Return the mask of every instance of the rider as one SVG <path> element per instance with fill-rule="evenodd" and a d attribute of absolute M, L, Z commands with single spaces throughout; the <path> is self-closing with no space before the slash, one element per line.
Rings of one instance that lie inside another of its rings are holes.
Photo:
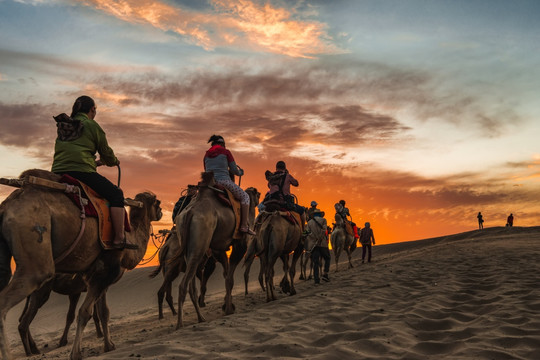
<path fill-rule="evenodd" d="M 284 201 L 286 205 L 284 206 L 288 209 L 296 212 L 300 215 L 302 223 L 301 226 L 303 231 L 306 220 L 305 207 L 295 204 L 294 197 L 291 193 L 290 190 L 291 185 L 297 187 L 299 183 L 288 171 L 284 161 L 278 161 L 276 164 L 276 171 L 273 173 L 266 171 L 265 175 L 268 182 L 269 191 L 267 197 L 271 199 L 276 199 Z"/>
<path fill-rule="evenodd" d="M 238 176 L 242 176 L 244 172 L 236 163 L 232 154 L 225 146 L 225 141 L 223 137 L 219 135 L 212 135 L 208 141 L 212 145 L 206 153 L 204 157 L 204 163 L 205 171 L 214 173 L 215 183 L 221 185 L 230 191 L 236 199 L 240 201 L 241 207 L 241 219 L 239 231 L 255 236 L 255 232 L 248 227 L 248 216 L 250 203 L 250 199 L 248 194 L 231 180 L 230 172 Z"/>
<path fill-rule="evenodd" d="M 357 232 L 358 230 L 356 224 L 352 221 L 352 217 L 350 214 L 349 209 L 345 207 L 345 200 L 341 200 L 334 205 L 336 212 L 335 216 L 336 224 L 343 227 L 347 232 L 353 236 L 355 240 L 352 246 L 354 248 L 356 248 L 356 240 L 359 236 Z M 347 224 L 350 224 L 350 233 L 347 229 Z M 347 218 L 350 217 L 350 220 Z"/>
<path fill-rule="evenodd" d="M 71 119 L 80 121 L 83 126 L 80 136 L 74 139 L 67 140 L 57 137 L 55 144 L 55 149 L 52 172 L 62 175 L 66 174 L 86 184 L 109 202 L 112 224 L 115 236 L 111 247 L 117 249 L 138 249 L 137 245 L 125 243 L 124 223 L 125 219 L 124 196 L 122 190 L 97 172 L 96 168 L 101 165 L 114 166 L 121 164 L 108 144 L 105 133 L 95 120 L 97 109 L 95 102 L 91 97 L 83 95 L 77 98 L 72 108 Z M 100 154 L 100 159 L 96 160 L 96 152 Z"/>
<path fill-rule="evenodd" d="M 307 210 L 307 219 L 308 221 L 313 218 L 314 213 L 318 211 L 320 211 L 317 207 L 318 203 L 315 201 L 311 201 L 310 205 L 312 206 L 308 209 Z"/>

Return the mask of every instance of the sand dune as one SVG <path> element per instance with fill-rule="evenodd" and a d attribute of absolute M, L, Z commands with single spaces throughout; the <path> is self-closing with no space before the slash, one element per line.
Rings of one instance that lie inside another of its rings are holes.
<path fill-rule="evenodd" d="M 234 296 L 237 311 L 235 315 L 223 316 L 221 310 L 223 282 L 219 265 L 210 285 L 207 307 L 202 310 L 208 322 L 198 324 L 191 304 L 187 303 L 186 327 L 175 332 L 176 319 L 166 308 L 164 320 L 157 319 L 156 293 L 162 278 L 149 279 L 150 268 L 137 269 L 126 274 L 123 279 L 109 290 L 108 299 L 111 311 L 111 331 L 117 350 L 103 354 L 101 339 L 96 339 L 92 321 L 86 326 L 83 353 L 86 358 L 101 359 L 268 359 L 285 358 L 342 359 L 540 359 L 540 227 L 520 228 L 506 228 L 500 227 L 423 240 L 374 247 L 374 261 L 370 264 L 361 264 L 358 259 L 361 249 L 355 252 L 355 268 L 347 270 L 344 262 L 336 274 L 332 263 L 330 282 L 316 286 L 310 281 L 297 281 L 297 295 L 291 297 L 278 292 L 279 300 L 266 304 L 264 295 L 254 280 L 250 285 L 250 295 L 243 296 L 242 268 L 238 270 Z M 44 353 L 29 359 L 67 359 L 74 335 L 74 325 L 66 348 L 56 349 L 67 308 L 67 298 L 55 294 L 41 311 L 31 327 L 35 339 Z M 20 307 L 8 313 L 8 335 L 16 359 L 25 358 L 17 331 L 17 318 L 20 313 Z M 258 269 L 252 269 L 251 278 L 255 280 Z"/>

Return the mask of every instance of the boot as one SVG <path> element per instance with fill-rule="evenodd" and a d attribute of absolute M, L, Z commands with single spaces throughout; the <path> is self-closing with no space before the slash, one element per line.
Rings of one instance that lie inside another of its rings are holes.
<path fill-rule="evenodd" d="M 138 249 L 138 246 L 133 244 L 126 244 L 126 239 L 124 229 L 125 213 L 125 209 L 122 207 L 110 207 L 110 214 L 115 235 L 113 242 L 113 247 L 116 249 L 121 249 L 125 248 L 132 249 Z"/>
<path fill-rule="evenodd" d="M 239 232 L 246 233 L 250 235 L 255 235 L 255 233 L 253 230 L 249 229 L 248 220 L 249 208 L 249 204 L 241 204 L 241 219 Z"/>

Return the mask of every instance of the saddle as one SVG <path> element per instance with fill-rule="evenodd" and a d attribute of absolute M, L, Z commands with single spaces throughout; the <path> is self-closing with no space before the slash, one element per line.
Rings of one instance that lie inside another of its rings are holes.
<path fill-rule="evenodd" d="M 59 181 L 60 182 L 81 187 L 81 194 L 83 198 L 88 200 L 87 205 L 84 206 L 85 215 L 89 217 L 94 217 L 98 219 L 98 228 L 99 240 L 102 247 L 107 250 L 112 249 L 111 245 L 114 238 L 114 233 L 111 220 L 109 207 L 106 199 L 103 198 L 87 185 L 68 175 L 63 175 Z M 73 193 L 65 193 L 74 203 L 81 210 L 81 205 L 77 194 Z M 130 232 L 131 230 L 128 218 L 126 213 L 125 221 L 124 223 L 126 232 Z"/>
<path fill-rule="evenodd" d="M 241 239 L 244 235 L 239 231 L 241 218 L 241 207 L 240 203 L 233 195 L 229 190 L 219 184 L 215 184 L 214 188 L 221 191 L 214 191 L 218 199 L 226 206 L 230 207 L 233 211 L 235 218 L 235 226 L 234 230 L 233 239 Z"/>

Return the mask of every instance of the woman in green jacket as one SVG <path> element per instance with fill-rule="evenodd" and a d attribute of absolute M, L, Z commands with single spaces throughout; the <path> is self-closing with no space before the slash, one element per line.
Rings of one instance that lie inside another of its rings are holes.
<path fill-rule="evenodd" d="M 71 117 L 82 122 L 83 128 L 79 137 L 75 139 L 66 141 L 57 138 L 55 144 L 55 151 L 52 169 L 54 173 L 68 175 L 86 184 L 109 202 L 112 223 L 115 236 L 113 243 L 113 248 L 137 248 L 136 244 L 125 244 L 124 223 L 125 212 L 124 203 L 124 196 L 122 190 L 96 171 L 97 167 L 102 165 L 113 166 L 119 165 L 119 161 L 108 144 L 105 133 L 98 123 L 94 120 L 97 110 L 94 100 L 88 96 L 81 96 L 75 100 L 72 110 Z M 101 156 L 96 161 L 96 152 Z"/>

